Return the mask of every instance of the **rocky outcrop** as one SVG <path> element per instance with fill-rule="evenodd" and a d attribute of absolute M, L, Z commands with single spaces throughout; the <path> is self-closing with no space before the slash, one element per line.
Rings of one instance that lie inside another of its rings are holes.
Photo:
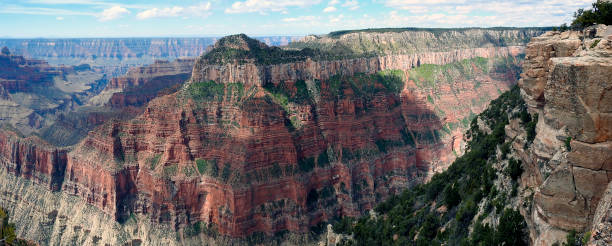
<path fill-rule="evenodd" d="M 326 80 L 335 75 L 340 74 L 350 76 L 361 73 L 369 74 L 384 70 L 409 70 L 424 64 L 434 64 L 441 65 L 476 57 L 491 58 L 501 56 L 517 55 L 522 53 L 522 47 L 514 46 L 510 47 L 500 47 L 480 48 L 408 55 L 395 55 L 367 58 L 359 58 L 342 60 L 322 61 L 316 61 L 310 60 L 287 64 L 260 66 L 252 63 L 242 64 L 237 63 L 233 64 L 229 63 L 224 65 L 207 64 L 204 59 L 199 59 L 193 69 L 192 81 L 223 81 L 223 83 L 251 83 L 255 85 L 262 86 L 267 83 L 277 84 L 281 81 L 315 80 Z"/>
<path fill-rule="evenodd" d="M 8 130 L 0 130 L 0 162 L 3 168 L 13 175 L 33 182 L 47 188 L 52 191 L 59 191 L 64 178 L 64 173 L 66 166 L 66 158 L 67 150 L 56 148 L 35 137 L 24 138 L 15 133 Z"/>
<path fill-rule="evenodd" d="M 196 59 L 182 58 L 170 62 L 162 60 L 157 60 L 151 65 L 134 68 L 131 68 L 125 76 L 111 79 L 107 85 L 106 90 L 118 89 L 125 89 L 133 87 L 143 86 L 149 83 L 157 77 L 165 76 L 169 76 L 181 74 L 191 74 L 195 60 Z"/>
<path fill-rule="evenodd" d="M 372 29 L 334 32 L 323 36 L 308 36 L 299 42 L 293 42 L 289 46 L 293 48 L 317 48 L 341 56 L 370 56 L 401 55 L 445 52 L 457 50 L 467 50 L 479 47 L 491 47 L 522 46 L 532 37 L 542 35 L 546 29 L 542 28 L 498 28 L 492 29 L 470 28 L 442 29 L 397 28 L 390 28 L 386 29 Z"/>
<path fill-rule="evenodd" d="M 0 123 L 10 125 L 23 134 L 30 135 L 54 124 L 62 113 L 74 111 L 83 101 L 87 101 L 92 95 L 97 93 L 101 90 L 101 86 L 105 81 L 99 71 L 86 65 L 68 67 L 64 66 L 50 66 L 46 61 L 26 59 L 22 56 L 10 55 L 0 55 L 0 104 Z"/>
<path fill-rule="evenodd" d="M 0 39 L 0 47 L 7 46 L 13 53 L 32 58 L 49 60 L 53 64 L 80 65 L 87 62 L 92 65 L 105 67 L 130 66 L 140 66 L 151 63 L 155 60 L 159 59 L 172 60 L 183 57 L 197 57 L 204 53 L 209 46 L 215 43 L 218 38 L 214 37 L 206 38 L 90 38 L 56 39 Z M 300 37 L 284 36 L 271 36 L 267 37 L 257 37 L 269 45 L 284 45 Z"/>
<path fill-rule="evenodd" d="M 602 197 L 595 212 L 594 218 L 591 225 L 591 239 L 588 245 L 608 245 L 612 244 L 612 182 L 610 182 L 605 190 L 605 192 Z"/>
<path fill-rule="evenodd" d="M 550 244 L 552 239 L 546 236 L 546 231 L 563 230 L 588 231 L 595 228 L 594 219 L 598 213 L 598 223 L 606 212 L 596 212 L 606 189 L 612 178 L 612 107 L 612 85 L 609 81 L 612 74 L 612 41 L 598 34 L 610 27 L 600 26 L 595 29 L 588 29 L 581 32 L 551 32 L 537 38 L 527 46 L 525 66 L 520 85 L 531 112 L 540 117 L 535 130 L 536 134 L 530 147 L 520 151 L 529 171 L 528 177 L 524 179 L 529 187 L 535 189 L 533 220 L 536 233 L 533 235 L 536 245 Z M 600 210 L 606 210 L 605 204 Z"/>
<path fill-rule="evenodd" d="M 7 55 L 2 54 L 0 57 L 0 84 L 6 91 L 11 93 L 20 92 L 30 92 L 33 86 L 52 86 L 53 84 L 52 78 L 60 74 L 61 70 L 50 67 L 45 61 L 39 60 L 32 60 L 24 58 L 23 56 Z"/>
<path fill-rule="evenodd" d="M 125 76 L 111 79 L 102 95 L 106 93 L 112 94 L 107 103 L 111 108 L 141 107 L 154 98 L 164 94 L 169 94 L 174 92 L 185 82 L 190 78 L 195 59 L 184 58 L 178 59 L 171 62 L 163 61 L 157 61 L 151 65 L 131 69 Z"/>

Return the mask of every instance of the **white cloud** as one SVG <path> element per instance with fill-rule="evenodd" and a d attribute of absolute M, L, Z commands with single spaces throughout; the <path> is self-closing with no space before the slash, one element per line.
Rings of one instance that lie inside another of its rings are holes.
<path fill-rule="evenodd" d="M 359 2 L 356 0 L 348 0 L 341 6 L 346 7 L 351 10 L 355 10 L 359 8 Z"/>
<path fill-rule="evenodd" d="M 313 21 L 317 19 L 315 16 L 301 16 L 299 17 L 285 18 L 284 17 L 283 22 L 300 22 L 309 21 Z"/>
<path fill-rule="evenodd" d="M 558 25 L 570 20 L 573 12 L 579 8 L 589 7 L 594 0 L 556 0 L 534 1 L 523 0 L 519 1 L 495 0 L 431 0 L 427 1 L 415 0 L 384 0 L 384 5 L 399 10 L 407 10 L 412 15 L 405 15 L 406 19 L 401 19 L 405 25 L 432 27 L 452 27 L 481 26 L 486 27 L 499 25 L 508 26 L 537 26 Z M 403 15 L 404 13 L 395 12 L 397 17 Z M 429 21 L 423 18 L 434 18 Z M 401 26 L 401 22 L 394 24 Z"/>
<path fill-rule="evenodd" d="M 91 12 L 74 11 L 65 9 L 51 8 L 29 7 L 17 6 L 3 6 L 0 9 L 0 13 L 11 14 L 16 14 L 39 15 L 51 15 L 55 16 L 64 15 L 64 16 L 69 15 L 80 15 L 84 16 L 87 15 L 91 16 L 95 16 L 98 14 Z"/>
<path fill-rule="evenodd" d="M 335 5 L 339 3 L 339 0 L 332 0 L 327 4 L 330 5 Z"/>
<path fill-rule="evenodd" d="M 322 11 L 326 13 L 330 12 L 333 12 L 337 10 L 336 7 L 332 6 L 329 6 L 327 7 Z"/>
<path fill-rule="evenodd" d="M 313 5 L 320 3 L 321 0 L 277 0 L 275 1 L 271 0 L 248 0 L 244 1 L 238 1 L 233 3 L 230 8 L 228 8 L 224 11 L 227 13 L 252 13 L 254 12 L 265 13 L 269 11 L 274 12 L 281 12 L 285 11 L 290 7 L 305 7 Z"/>
<path fill-rule="evenodd" d="M 187 7 L 177 6 L 162 8 L 153 8 L 142 11 L 137 14 L 137 18 L 141 19 L 145 19 L 163 17 L 178 17 L 176 16 L 187 17 L 191 16 L 204 17 L 210 15 L 211 3 L 207 2 L 208 3 L 201 3 L 197 5 L 189 6 Z"/>
<path fill-rule="evenodd" d="M 55 18 L 57 19 L 55 20 L 60 20 L 58 21 L 64 20 L 64 17 L 59 16 Z"/>
<path fill-rule="evenodd" d="M 117 5 L 107 9 L 103 10 L 98 16 L 98 20 L 103 21 L 108 21 L 117 19 L 122 17 L 123 15 L 131 13 L 130 11 L 125 8 L 122 7 Z"/>
<path fill-rule="evenodd" d="M 145 19 L 159 17 L 167 17 L 176 16 L 180 14 L 184 9 L 184 8 L 176 6 L 175 6 L 171 8 L 165 8 L 161 9 L 157 8 L 148 9 L 137 14 L 137 18 L 141 19 Z"/>
<path fill-rule="evenodd" d="M 38 4 L 55 5 L 68 4 L 89 5 L 105 5 L 110 3 L 108 3 L 99 1 L 83 0 L 28 0 L 25 2 L 30 3 Z"/>
<path fill-rule="evenodd" d="M 25 0 L 24 2 L 32 4 L 49 5 L 90 5 L 95 7 L 104 8 L 108 8 L 117 5 L 117 3 L 112 1 L 98 0 Z M 152 6 L 145 4 L 133 4 L 121 3 L 122 7 L 130 9 L 142 9 L 151 8 Z"/>
<path fill-rule="evenodd" d="M 334 17 L 330 17 L 330 23 L 337 23 L 343 20 L 344 16 L 341 14 L 339 15 Z"/>

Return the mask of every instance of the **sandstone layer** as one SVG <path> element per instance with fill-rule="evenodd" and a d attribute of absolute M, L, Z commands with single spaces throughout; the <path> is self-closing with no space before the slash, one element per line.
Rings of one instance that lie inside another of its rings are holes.
<path fill-rule="evenodd" d="M 144 106 L 151 100 L 161 94 L 169 94 L 174 92 L 185 82 L 190 78 L 195 59 L 185 58 L 181 58 L 171 62 L 163 61 L 157 61 L 153 64 L 146 66 L 131 69 L 125 76 L 114 78 L 110 80 L 105 89 L 100 95 L 108 94 L 111 97 L 107 100 L 102 101 L 112 108 L 139 107 Z"/>
<path fill-rule="evenodd" d="M 536 134 L 532 144 L 527 148 L 516 147 L 527 167 L 528 176 L 524 178 L 525 183 L 535 191 L 533 214 L 528 217 L 534 222 L 534 240 L 536 245 L 547 245 L 552 243 L 554 231 L 588 231 L 598 228 L 610 204 L 600 205 L 605 191 L 612 178 L 612 85 L 610 81 L 612 74 L 612 41 L 601 35 L 611 27 L 597 26 L 583 31 L 551 32 L 533 39 L 526 49 L 526 59 L 522 78 L 519 84 L 530 110 L 539 120 L 535 130 Z"/>

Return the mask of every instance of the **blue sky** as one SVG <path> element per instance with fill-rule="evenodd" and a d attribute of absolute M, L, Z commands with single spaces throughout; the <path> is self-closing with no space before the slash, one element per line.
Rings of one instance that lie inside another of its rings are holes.
<path fill-rule="evenodd" d="M 0 37 L 28 38 L 41 37 L 105 37 L 216 36 L 239 33 L 245 33 L 251 35 L 290 35 L 321 34 L 336 30 L 388 27 L 479 27 L 502 26 L 544 26 L 559 25 L 570 20 L 573 12 L 579 8 L 589 7 L 594 0 L 488 0 L 285 0 L 177 0 L 171 1 L 143 0 L 120 1 L 116 0 L 0 0 Z"/>

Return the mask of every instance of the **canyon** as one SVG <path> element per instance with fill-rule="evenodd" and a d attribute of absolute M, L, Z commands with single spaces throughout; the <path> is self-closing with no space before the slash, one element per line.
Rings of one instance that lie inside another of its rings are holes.
<path fill-rule="evenodd" d="M 144 67 L 131 69 L 126 75 L 111 79 L 106 87 L 88 101 L 94 106 L 113 110 L 86 112 L 74 122 L 91 122 L 70 144 L 50 144 L 41 136 L 24 134 L 8 126 L 0 131 L 0 205 L 11 213 L 19 236 L 43 244 L 140 244 L 244 243 L 273 242 L 278 238 L 298 244 L 312 240 L 308 232 L 324 230 L 327 223 L 343 216 L 359 216 L 390 196 L 428 180 L 435 174 L 444 170 L 465 151 L 466 140 L 463 135 L 473 118 L 487 107 L 488 103 L 517 83 L 527 40 L 542 33 L 540 29 L 447 29 L 436 34 L 425 30 L 374 33 L 362 32 L 307 38 L 296 44 L 321 51 L 317 56 L 295 56 L 293 62 L 279 63 L 261 58 L 261 54 L 299 54 L 289 49 L 275 48 L 241 34 L 221 39 L 198 59 L 180 59 L 169 62 L 160 61 Z M 355 35 L 374 44 L 371 53 L 330 53 L 324 46 L 332 41 L 350 47 Z M 229 60 L 220 64 L 211 58 L 214 54 Z M 431 46 L 413 48 L 412 44 L 426 44 Z M 126 117 L 106 117 L 119 112 Z M 390 43 L 399 43 L 404 46 L 386 47 Z"/>
<path fill-rule="evenodd" d="M 594 25 L 581 30 L 550 31 L 532 39 L 526 46 L 523 67 L 518 85 L 491 102 L 482 113 L 473 118 L 464 136 L 467 140 L 466 151 L 445 170 L 433 176 L 427 183 L 415 186 L 382 202 L 371 212 L 357 219 L 346 217 L 328 227 L 323 242 L 327 245 L 596 245 L 610 245 L 612 241 L 612 207 L 610 166 L 612 162 L 612 146 L 610 142 L 610 111 L 612 87 L 609 82 L 612 70 L 612 26 Z"/>

